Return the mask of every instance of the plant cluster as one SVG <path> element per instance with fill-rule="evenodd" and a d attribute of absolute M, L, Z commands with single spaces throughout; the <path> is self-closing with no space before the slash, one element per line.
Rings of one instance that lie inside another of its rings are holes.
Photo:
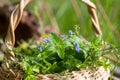
<path fill-rule="evenodd" d="M 31 78 L 35 79 L 35 74 L 44 74 L 55 73 L 59 73 L 64 71 L 68 71 L 79 70 L 83 68 L 90 67 L 88 68 L 93 68 L 101 66 L 103 66 L 106 68 L 111 65 L 109 59 L 105 58 L 107 57 L 102 56 L 103 54 L 103 52 L 102 35 L 100 35 L 96 38 L 94 39 L 90 42 L 86 42 L 81 38 L 77 35 L 77 32 L 72 32 L 72 30 L 69 30 L 68 35 L 58 35 L 54 33 L 52 33 L 48 36 L 50 37 L 44 38 L 44 40 L 43 41 L 37 44 L 34 44 L 30 45 L 26 43 L 25 42 L 18 47 L 14 49 L 14 53 L 15 51 L 17 58 L 16 56 L 16 61 L 20 64 L 20 68 L 23 72 L 24 70 L 25 75 L 24 75 L 26 80 L 33 79 Z M 17 67 L 18 69 L 18 66 Z"/>

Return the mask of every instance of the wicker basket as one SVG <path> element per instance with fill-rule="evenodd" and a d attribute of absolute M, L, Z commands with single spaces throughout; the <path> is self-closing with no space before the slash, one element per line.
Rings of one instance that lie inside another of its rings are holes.
<path fill-rule="evenodd" d="M 108 80 L 110 72 L 110 70 L 109 69 L 105 70 L 104 67 L 100 66 L 101 67 L 98 67 L 94 69 L 89 69 L 89 68 L 78 70 L 80 71 L 75 71 L 69 72 L 64 75 L 63 76 L 60 72 L 60 74 L 48 74 L 44 75 L 40 74 L 36 75 L 38 78 L 38 80 Z M 20 4 L 15 9 L 11 15 L 9 28 L 8 29 L 7 35 L 5 39 L 5 45 L 4 47 L 5 49 L 2 48 L 5 53 L 7 53 L 6 50 L 7 52 L 6 48 L 10 50 L 13 48 L 15 39 L 14 35 L 14 31 L 16 28 L 21 18 L 21 16 L 23 12 L 23 10 L 25 7 L 31 0 L 21 0 Z M 96 36 L 97 37 L 100 33 L 101 35 L 101 31 L 99 25 L 99 24 L 96 13 L 96 9 L 95 5 L 91 2 L 89 1 L 91 0 L 82 0 L 82 2 L 83 2 L 87 5 L 88 9 L 88 11 L 89 11 L 93 26 L 94 32 Z M 9 68 L 9 66 L 6 67 L 10 69 L 6 69 L 0 68 L 0 80 L 22 80 L 23 76 L 23 73 L 20 71 L 14 71 Z M 14 62 L 14 56 L 13 52 L 10 52 L 10 54 L 7 54 L 7 58 L 13 60 Z"/>
<path fill-rule="evenodd" d="M 105 70 L 102 66 L 100 67 L 99 67 L 93 70 L 94 69 L 90 70 L 92 69 L 82 69 L 78 71 L 67 72 L 65 75 L 62 75 L 62 73 L 50 74 L 43 75 L 41 74 L 36 75 L 38 79 L 39 80 L 108 80 L 110 76 L 109 73 L 110 75 L 110 70 L 108 69 L 109 70 Z M 15 72 L 8 70 L 4 70 L 1 68 L 0 67 L 0 71 L 1 75 L 0 73 L 0 79 L 3 80 L 22 80 L 23 78 L 23 72 L 19 71 L 13 71 Z"/>
<path fill-rule="evenodd" d="M 38 80 L 108 80 L 109 76 L 109 70 L 106 70 L 102 67 L 100 67 L 93 70 L 89 69 L 83 69 L 79 71 L 74 71 L 67 73 L 65 74 L 67 75 L 62 76 L 64 75 L 56 74 L 52 74 L 42 75 L 38 75 Z"/>

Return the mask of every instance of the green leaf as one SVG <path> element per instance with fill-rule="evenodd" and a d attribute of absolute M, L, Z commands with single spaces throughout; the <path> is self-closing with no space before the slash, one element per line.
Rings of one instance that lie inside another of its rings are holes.
<path fill-rule="evenodd" d="M 51 43 L 52 42 L 55 44 L 62 44 L 63 43 L 61 38 L 56 35 L 55 33 L 51 33 L 50 36 L 51 41 L 52 39 Z"/>
<path fill-rule="evenodd" d="M 32 69 L 32 65 L 30 65 L 29 67 L 28 65 L 26 72 L 25 73 L 29 75 L 34 73 Z"/>
<path fill-rule="evenodd" d="M 71 35 L 73 36 L 70 36 L 69 40 L 74 43 L 76 43 L 77 41 L 77 43 L 81 42 L 80 38 L 75 35 Z"/>
<path fill-rule="evenodd" d="M 63 41 L 63 46 L 66 48 L 72 46 L 73 46 L 71 42 L 67 40 Z"/>
<path fill-rule="evenodd" d="M 92 41 L 94 45 L 99 45 L 102 41 L 102 35 L 100 35 Z"/>
<path fill-rule="evenodd" d="M 51 44 L 49 44 L 45 46 L 45 51 L 47 51 L 54 52 L 55 48 L 55 45 Z"/>
<path fill-rule="evenodd" d="M 21 64 L 22 68 L 22 69 L 26 71 L 28 67 L 29 65 L 30 67 L 29 63 L 27 63 L 24 59 Z"/>
<path fill-rule="evenodd" d="M 50 67 L 51 65 L 51 63 L 50 63 L 44 59 L 43 62 L 44 62 L 46 66 Z"/>
<path fill-rule="evenodd" d="M 60 58 L 63 59 L 65 54 L 64 49 L 65 48 L 57 48 L 57 53 Z"/>
<path fill-rule="evenodd" d="M 53 51 L 57 52 L 58 56 L 62 59 L 64 58 L 64 49 L 65 47 L 61 38 L 56 35 L 55 33 L 51 33 L 50 36 L 50 38 L 54 45 L 54 50 Z"/>
<path fill-rule="evenodd" d="M 37 80 L 37 79 L 34 75 L 30 75 L 26 77 L 25 80 Z"/>
<path fill-rule="evenodd" d="M 32 71 L 37 72 L 35 73 L 39 73 L 39 66 L 36 65 L 32 67 Z"/>

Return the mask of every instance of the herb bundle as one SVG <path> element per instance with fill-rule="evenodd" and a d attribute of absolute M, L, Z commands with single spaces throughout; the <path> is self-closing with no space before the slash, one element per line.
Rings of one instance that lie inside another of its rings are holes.
<path fill-rule="evenodd" d="M 83 69 L 88 67 L 92 69 L 96 68 L 97 67 L 102 66 L 107 69 L 108 67 L 110 68 L 112 64 L 111 63 L 109 59 L 104 56 L 103 57 L 104 47 L 102 39 L 102 35 L 100 35 L 96 38 L 91 41 L 86 43 L 83 39 L 78 36 L 77 35 L 75 31 L 75 33 L 70 30 L 68 33 L 68 35 L 58 35 L 54 33 L 51 33 L 48 38 L 44 38 L 44 40 L 43 41 L 36 44 L 28 45 L 30 44 L 25 43 L 25 42 L 18 47 L 13 49 L 15 51 L 17 58 L 16 56 L 17 63 L 18 61 L 20 65 L 20 69 L 26 74 L 24 75 L 26 79 L 31 78 L 35 78 L 35 75 L 38 74 L 42 74 L 59 73 L 65 71 L 73 71 Z"/>

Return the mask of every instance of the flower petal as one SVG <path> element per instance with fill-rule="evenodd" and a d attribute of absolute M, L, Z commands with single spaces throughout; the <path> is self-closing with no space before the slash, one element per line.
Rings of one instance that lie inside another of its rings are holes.
<path fill-rule="evenodd" d="M 73 34 L 71 29 L 70 31 L 69 29 L 68 34 L 71 35 Z"/>
<path fill-rule="evenodd" d="M 42 51 L 42 47 L 40 46 L 38 46 L 38 49 L 41 53 Z"/>
<path fill-rule="evenodd" d="M 78 54 L 81 50 L 78 44 L 79 43 L 75 43 L 75 49 L 77 53 L 78 51 Z"/>
<path fill-rule="evenodd" d="M 50 43 L 50 40 L 46 38 L 44 38 L 44 40 L 46 43 Z"/>

